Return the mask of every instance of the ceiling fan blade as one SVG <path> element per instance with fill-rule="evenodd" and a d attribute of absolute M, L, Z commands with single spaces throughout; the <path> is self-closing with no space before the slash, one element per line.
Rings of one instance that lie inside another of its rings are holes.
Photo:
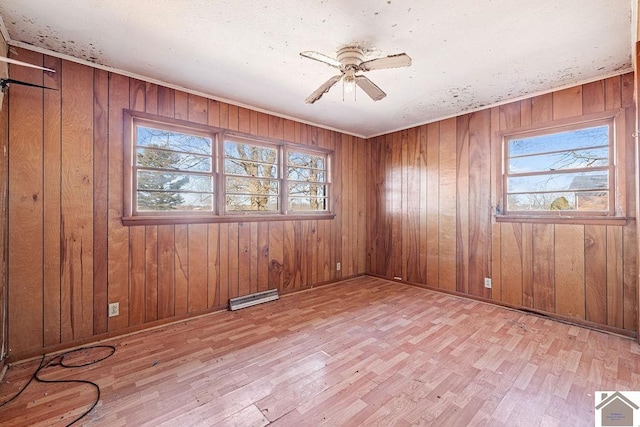
<path fill-rule="evenodd" d="M 13 79 L 0 79 L 0 88 L 3 90 L 12 84 L 16 84 L 25 86 L 38 88 L 51 90 L 55 90 L 57 91 L 59 89 L 44 86 L 36 84 L 25 82 Z"/>
<path fill-rule="evenodd" d="M 386 95 L 378 86 L 374 84 L 371 80 L 364 76 L 355 76 L 355 80 L 357 85 L 370 97 L 375 101 L 383 99 Z"/>
<path fill-rule="evenodd" d="M 5 62 L 11 64 L 23 66 L 37 69 L 48 72 L 55 73 L 55 70 L 43 67 L 28 63 L 20 61 L 5 57 L 0 57 L 0 62 Z"/>
<path fill-rule="evenodd" d="M 362 62 L 359 67 L 361 70 L 366 71 L 384 69 L 404 67 L 410 66 L 412 62 L 411 58 L 405 53 L 390 55 L 386 57 L 374 59 Z"/>
<path fill-rule="evenodd" d="M 315 51 L 304 51 L 299 53 L 301 56 L 321 62 L 336 68 L 342 68 L 342 63 L 335 59 Z"/>
<path fill-rule="evenodd" d="M 329 91 L 332 86 L 336 83 L 342 78 L 342 74 L 332 77 L 323 84 L 310 95 L 305 99 L 305 103 L 312 104 L 316 101 L 321 98 L 323 94 Z"/>

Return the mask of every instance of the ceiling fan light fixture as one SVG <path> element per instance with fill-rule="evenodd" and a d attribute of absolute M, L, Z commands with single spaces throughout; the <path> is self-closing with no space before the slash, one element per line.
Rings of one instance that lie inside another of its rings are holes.
<path fill-rule="evenodd" d="M 349 95 L 354 92 L 354 100 L 355 98 L 355 94 L 356 84 L 355 77 L 352 75 L 346 74 L 343 78 L 343 90 L 344 94 Z"/>

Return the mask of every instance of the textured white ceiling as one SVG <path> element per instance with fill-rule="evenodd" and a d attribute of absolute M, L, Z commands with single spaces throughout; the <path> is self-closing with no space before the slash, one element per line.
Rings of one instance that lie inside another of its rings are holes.
<path fill-rule="evenodd" d="M 231 102 L 366 137 L 421 124 L 517 98 L 632 70 L 633 0 L 278 0 L 228 0 L 1 0 L 0 13 L 10 45 L 29 46 L 51 54 L 78 59 Z M 366 59 L 404 52 L 413 57 L 412 67 L 368 72 L 367 76 L 389 95 L 376 103 L 359 91 L 356 99 L 343 100 L 340 83 L 313 105 L 304 104 L 304 99 L 336 72 L 335 68 L 298 56 L 301 51 L 314 50 L 333 57 L 339 48 L 355 42 L 367 50 Z"/>

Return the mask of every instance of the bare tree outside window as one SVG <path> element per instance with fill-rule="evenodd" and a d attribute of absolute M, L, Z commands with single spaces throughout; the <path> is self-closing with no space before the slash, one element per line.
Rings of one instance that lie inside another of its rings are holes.
<path fill-rule="evenodd" d="M 315 154 L 300 152 L 287 152 L 287 176 L 289 181 L 288 194 L 288 201 L 289 209 L 293 211 L 322 211 L 328 209 L 327 203 L 328 199 L 326 180 L 327 165 L 326 156 L 320 156 Z"/>
<path fill-rule="evenodd" d="M 224 147 L 224 169 L 226 176 L 226 211 L 279 211 L 278 153 L 276 149 L 237 141 L 225 140 Z"/>

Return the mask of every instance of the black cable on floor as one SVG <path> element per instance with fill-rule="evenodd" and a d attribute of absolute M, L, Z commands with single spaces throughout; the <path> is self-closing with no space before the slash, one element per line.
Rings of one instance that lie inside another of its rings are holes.
<path fill-rule="evenodd" d="M 43 379 L 39 377 L 39 373 L 44 369 L 51 366 L 60 366 L 64 368 L 75 368 L 88 366 L 97 363 L 106 359 L 114 354 L 116 350 L 115 346 L 109 345 L 98 345 L 79 348 L 62 353 L 53 357 L 45 363 L 46 355 L 42 355 L 42 358 L 38 367 L 25 386 L 15 395 L 8 400 L 0 404 L 0 408 L 6 405 L 17 398 L 31 383 L 34 379 L 39 382 L 46 383 L 68 383 L 87 384 L 92 386 L 96 389 L 97 395 L 95 400 L 88 410 L 67 425 L 67 427 L 72 425 L 79 421 L 92 411 L 98 403 L 100 399 L 100 387 L 94 382 L 87 380 L 53 380 Z M 96 349 L 107 349 L 111 350 L 107 355 L 87 363 L 79 364 L 68 364 L 64 361 L 66 356 L 82 351 Z"/>

